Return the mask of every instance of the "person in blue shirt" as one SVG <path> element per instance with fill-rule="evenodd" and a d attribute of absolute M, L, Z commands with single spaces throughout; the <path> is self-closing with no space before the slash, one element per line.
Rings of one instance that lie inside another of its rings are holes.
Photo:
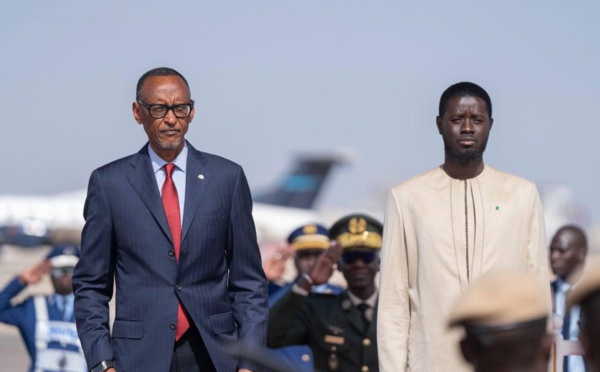
<path fill-rule="evenodd" d="M 52 249 L 45 259 L 26 269 L 7 284 L 5 288 L 0 292 L 0 322 L 16 326 L 19 330 L 31 359 L 30 372 L 82 372 L 88 370 L 81 348 L 77 333 L 73 311 L 73 302 L 74 298 L 71 281 L 73 270 L 80 256 L 80 248 L 73 246 L 57 246 Z M 11 300 L 28 286 L 39 283 L 45 274 L 49 274 L 54 288 L 54 293 L 49 295 L 41 295 L 29 297 L 19 304 L 12 305 Z"/>

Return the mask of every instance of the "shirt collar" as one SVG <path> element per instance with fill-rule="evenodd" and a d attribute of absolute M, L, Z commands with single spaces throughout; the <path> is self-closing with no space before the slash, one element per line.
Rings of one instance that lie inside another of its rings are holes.
<path fill-rule="evenodd" d="M 53 298 L 54 302 L 59 305 L 57 306 L 61 306 L 66 303 L 67 304 L 72 303 L 74 300 L 74 294 L 72 293 L 65 295 L 64 296 L 57 293 L 54 293 Z"/>
<path fill-rule="evenodd" d="M 177 156 L 171 163 L 175 164 L 177 168 L 181 171 L 185 173 L 186 168 L 187 164 L 187 159 L 188 149 L 187 142 L 184 142 L 184 146 L 180 153 Z M 158 172 L 167 162 L 159 156 L 156 153 L 148 143 L 148 149 L 149 155 L 153 168 L 154 173 Z"/>
<path fill-rule="evenodd" d="M 356 306 L 363 302 L 367 304 L 372 308 L 374 308 L 376 304 L 378 295 L 378 291 L 377 290 L 367 299 L 363 301 L 363 300 L 359 298 L 348 290 L 347 293 L 353 305 Z"/>

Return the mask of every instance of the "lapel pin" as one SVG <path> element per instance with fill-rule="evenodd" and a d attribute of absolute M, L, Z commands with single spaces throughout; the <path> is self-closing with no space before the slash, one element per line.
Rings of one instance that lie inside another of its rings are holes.
<path fill-rule="evenodd" d="M 203 174 L 199 174 L 198 177 L 201 181 L 202 180 L 204 179 L 204 175 Z"/>
<path fill-rule="evenodd" d="M 497 205 L 495 208 L 497 210 L 501 209 L 499 208 L 501 207 Z"/>

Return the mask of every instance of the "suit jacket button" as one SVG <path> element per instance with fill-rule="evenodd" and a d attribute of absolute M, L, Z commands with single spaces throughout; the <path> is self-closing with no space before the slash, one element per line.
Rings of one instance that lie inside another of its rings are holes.
<path fill-rule="evenodd" d="M 168 253 L 169 256 L 173 257 L 175 254 L 174 250 L 169 250 Z"/>
<path fill-rule="evenodd" d="M 170 325 L 170 329 L 175 330 L 176 328 L 176 324 L 172 323 Z"/>
<path fill-rule="evenodd" d="M 177 283 L 176 288 L 179 292 L 180 291 L 182 290 L 182 285 L 178 284 Z"/>

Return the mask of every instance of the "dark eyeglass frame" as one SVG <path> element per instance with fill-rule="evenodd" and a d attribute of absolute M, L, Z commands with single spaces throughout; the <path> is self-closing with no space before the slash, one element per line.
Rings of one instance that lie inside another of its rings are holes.
<path fill-rule="evenodd" d="M 370 264 L 375 261 L 377 256 L 376 252 L 358 251 L 346 251 L 341 254 L 341 259 L 343 263 L 348 264 L 353 264 L 359 259 L 366 264 Z"/>
<path fill-rule="evenodd" d="M 194 107 L 194 101 L 190 99 L 190 103 L 173 105 L 172 106 L 161 104 L 147 104 L 141 100 L 137 100 L 138 103 L 143 106 L 146 107 L 149 113 L 153 118 L 158 119 L 164 118 L 171 110 L 175 116 L 180 119 L 189 117 Z M 179 116 L 176 112 L 176 108 L 183 106 L 189 107 L 188 115 L 183 116 Z M 165 113 L 161 116 L 157 116 L 153 115 L 152 110 L 153 107 L 161 107 L 166 109 Z"/>
<path fill-rule="evenodd" d="M 54 268 L 50 270 L 50 275 L 53 277 L 58 278 L 67 275 L 71 276 L 73 275 L 74 267 L 61 267 L 57 268 Z"/>

